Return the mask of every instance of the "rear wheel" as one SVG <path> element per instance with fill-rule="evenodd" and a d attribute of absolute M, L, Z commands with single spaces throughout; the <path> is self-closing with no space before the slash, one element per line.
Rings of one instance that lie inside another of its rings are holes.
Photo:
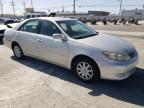
<path fill-rule="evenodd" d="M 75 72 L 79 79 L 85 82 L 89 82 L 96 81 L 99 79 L 100 79 L 99 69 L 95 62 L 94 63 L 91 59 L 85 58 L 80 58 L 76 60 L 75 60 L 72 66 L 72 70 Z"/>
<path fill-rule="evenodd" d="M 23 52 L 21 48 L 18 44 L 14 44 L 12 47 L 14 55 L 17 59 L 22 59 L 24 56 Z"/>

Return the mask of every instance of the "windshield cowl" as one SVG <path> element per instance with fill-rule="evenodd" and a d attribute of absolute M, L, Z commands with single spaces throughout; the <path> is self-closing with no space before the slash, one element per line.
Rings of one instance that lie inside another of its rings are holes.
<path fill-rule="evenodd" d="M 96 32 L 95 34 L 92 34 L 88 35 L 81 37 L 83 36 L 77 37 L 77 36 L 72 38 L 76 39 L 80 39 L 92 37 L 98 35 Z"/>

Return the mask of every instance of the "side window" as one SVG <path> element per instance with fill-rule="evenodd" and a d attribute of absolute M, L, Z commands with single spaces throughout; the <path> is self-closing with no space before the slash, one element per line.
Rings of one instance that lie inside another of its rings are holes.
<path fill-rule="evenodd" d="M 61 32 L 57 26 L 53 23 L 49 21 L 42 21 L 41 25 L 40 34 L 46 35 L 49 36 L 53 36 L 53 34 L 61 34 Z"/>
<path fill-rule="evenodd" d="M 30 21 L 29 21 L 22 26 L 19 30 L 19 31 L 23 31 L 33 33 L 37 33 L 38 26 L 39 22 L 38 20 L 32 20 Z"/>

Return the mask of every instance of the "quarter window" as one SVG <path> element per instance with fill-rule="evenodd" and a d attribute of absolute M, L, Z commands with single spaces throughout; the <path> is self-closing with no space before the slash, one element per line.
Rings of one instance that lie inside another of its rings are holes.
<path fill-rule="evenodd" d="M 53 36 L 53 34 L 61 34 L 61 32 L 57 26 L 53 23 L 49 21 L 42 21 L 41 25 L 40 34 L 46 35 L 49 36 Z"/>
<path fill-rule="evenodd" d="M 23 31 L 33 33 L 37 33 L 38 25 L 39 25 L 39 21 L 37 20 L 31 20 L 33 21 L 29 21 L 20 28 L 19 31 Z"/>

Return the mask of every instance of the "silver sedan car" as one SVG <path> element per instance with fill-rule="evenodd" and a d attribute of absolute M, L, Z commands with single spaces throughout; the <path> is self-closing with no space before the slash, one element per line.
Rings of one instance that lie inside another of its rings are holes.
<path fill-rule="evenodd" d="M 18 25 L 12 29 L 6 31 L 4 37 L 4 44 L 13 50 L 14 55 L 17 59 L 21 59 L 25 56 L 29 56 L 49 62 L 53 63 L 71 70 L 82 80 L 88 82 L 100 79 L 119 80 L 126 79 L 135 72 L 138 61 L 138 54 L 133 45 L 126 41 L 116 37 L 104 34 L 99 33 L 92 29 L 87 26 L 78 20 L 66 18 L 50 17 L 45 18 L 39 18 L 29 19 L 22 22 Z"/>

